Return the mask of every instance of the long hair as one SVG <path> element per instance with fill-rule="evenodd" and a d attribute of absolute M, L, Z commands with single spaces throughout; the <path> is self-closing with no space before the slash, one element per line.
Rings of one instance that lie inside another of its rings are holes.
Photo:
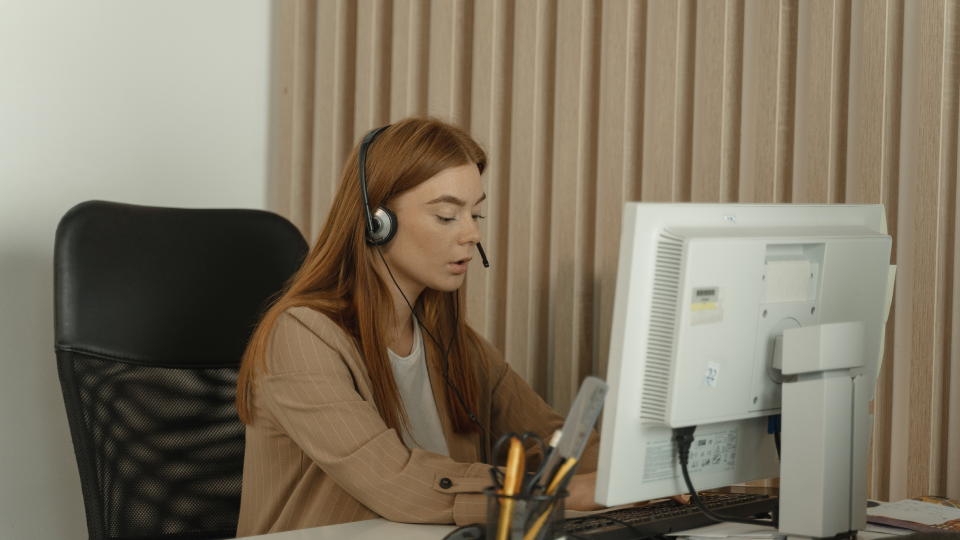
<path fill-rule="evenodd" d="M 363 357 L 370 375 L 375 402 L 386 425 L 400 433 L 409 425 L 386 349 L 387 330 L 395 323 L 396 311 L 381 309 L 394 304 L 389 287 L 374 268 L 379 255 L 375 247 L 364 242 L 366 225 L 360 189 L 357 144 L 348 158 L 326 222 L 304 262 L 260 320 L 243 355 L 237 383 L 236 403 L 240 419 L 248 425 L 251 421 L 248 397 L 255 391 L 257 377 L 267 372 L 266 355 L 270 334 L 280 315 L 289 308 L 305 306 L 324 314 L 351 336 Z M 481 147 L 463 130 L 432 118 L 409 118 L 396 123 L 379 134 L 368 150 L 366 162 L 367 187 L 371 211 L 381 205 L 389 206 L 392 199 L 449 168 L 475 163 L 483 173 L 487 158 Z M 468 338 L 482 354 L 479 335 L 468 325 L 458 307 L 465 304 L 462 290 L 443 292 L 426 288 L 414 306 L 421 321 L 444 346 L 456 332 L 448 357 L 450 378 L 471 410 L 478 410 L 478 383 L 466 349 Z M 456 433 L 480 432 L 449 389 L 445 386 L 446 406 Z M 434 355 L 442 355 L 431 339 L 423 343 Z"/>

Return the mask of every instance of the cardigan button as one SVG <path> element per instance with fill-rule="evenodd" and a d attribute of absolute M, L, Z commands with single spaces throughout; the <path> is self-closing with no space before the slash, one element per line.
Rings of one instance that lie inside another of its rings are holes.
<path fill-rule="evenodd" d="M 442 478 L 439 483 L 439 486 L 443 489 L 448 489 L 452 487 L 452 481 L 448 478 Z"/>

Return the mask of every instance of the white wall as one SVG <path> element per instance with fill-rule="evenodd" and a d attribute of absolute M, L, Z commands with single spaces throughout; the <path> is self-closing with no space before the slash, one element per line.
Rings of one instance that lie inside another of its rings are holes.
<path fill-rule="evenodd" d="M 266 197 L 270 7 L 266 0 L 149 0 L 0 0 L 0 539 L 78 539 L 87 537 L 78 473 L 65 415 L 53 352 L 52 254 L 55 229 L 60 217 L 75 204 L 92 198 L 159 206 L 264 208 Z"/>

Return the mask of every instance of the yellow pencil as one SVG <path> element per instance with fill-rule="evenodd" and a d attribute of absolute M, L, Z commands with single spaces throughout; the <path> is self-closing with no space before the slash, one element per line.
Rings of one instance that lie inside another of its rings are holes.
<path fill-rule="evenodd" d="M 546 492 L 547 495 L 555 495 L 561 481 L 573 467 L 577 462 L 577 458 L 571 457 L 566 460 L 554 476 Z M 548 507 L 534 523 L 524 537 L 524 540 L 533 540 L 537 535 L 549 516 L 552 514 L 555 504 L 551 502 Z"/>
<path fill-rule="evenodd" d="M 520 493 L 524 472 L 524 452 L 522 442 L 514 436 L 510 441 L 504 484 L 502 491 L 504 495 L 514 496 Z M 508 540 L 511 526 L 511 515 L 513 511 L 514 501 L 511 497 L 500 498 L 501 508 L 497 540 Z"/>

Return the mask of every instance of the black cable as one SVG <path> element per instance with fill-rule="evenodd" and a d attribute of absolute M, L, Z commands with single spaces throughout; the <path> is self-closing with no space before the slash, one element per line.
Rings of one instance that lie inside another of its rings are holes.
<path fill-rule="evenodd" d="M 467 413 L 469 418 L 481 431 L 482 436 L 481 445 L 481 456 L 483 463 L 487 464 L 486 451 L 486 432 L 476 416 L 469 408 L 458 390 L 452 382 L 449 375 L 449 353 L 452 348 L 452 344 L 456 336 L 457 329 L 459 325 L 459 293 L 456 294 L 456 305 L 454 330 L 446 350 L 441 345 L 420 320 L 412 306 L 400 287 L 386 262 L 379 245 L 375 245 L 379 255 L 391 278 L 398 290 L 401 294 L 418 324 L 427 334 L 439 349 L 444 358 L 444 375 L 446 383 L 453 391 L 457 399 L 463 408 Z"/>
<path fill-rule="evenodd" d="M 775 443 L 778 457 L 778 460 L 781 460 L 781 436 L 780 431 L 775 431 L 774 434 Z"/>
<path fill-rule="evenodd" d="M 714 521 L 773 527 L 778 528 L 776 523 L 758 520 L 744 519 L 718 515 L 709 510 L 699 497 L 692 484 L 687 467 L 690 448 L 694 439 L 693 434 L 697 426 L 691 426 L 692 427 L 678 428 L 674 429 L 674 439 L 677 443 L 678 447 L 678 456 L 684 479 L 692 500 L 703 514 Z"/>

